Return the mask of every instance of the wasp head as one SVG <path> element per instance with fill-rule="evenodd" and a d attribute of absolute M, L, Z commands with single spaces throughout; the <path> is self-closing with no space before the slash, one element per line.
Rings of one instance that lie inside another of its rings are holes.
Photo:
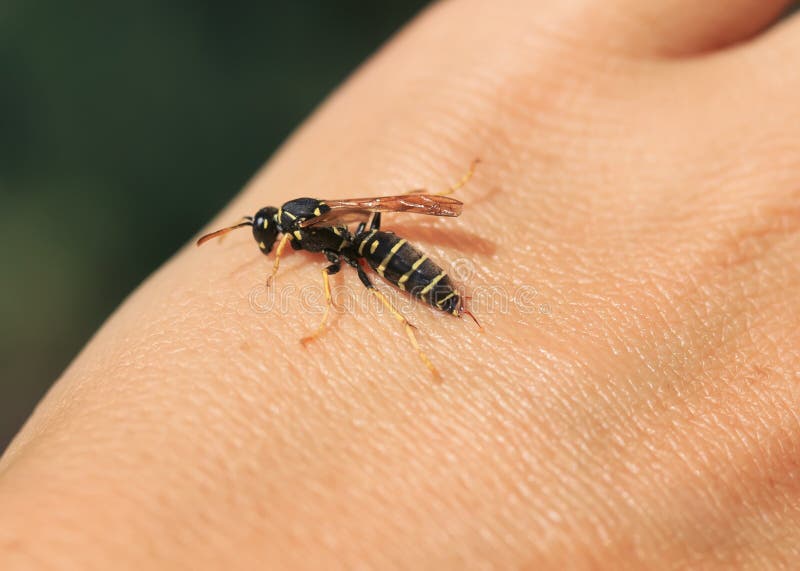
<path fill-rule="evenodd" d="M 252 221 L 252 229 L 254 238 L 263 253 L 268 254 L 272 248 L 280 230 L 277 220 L 277 215 L 278 209 L 274 207 L 264 207 L 257 212 Z"/>

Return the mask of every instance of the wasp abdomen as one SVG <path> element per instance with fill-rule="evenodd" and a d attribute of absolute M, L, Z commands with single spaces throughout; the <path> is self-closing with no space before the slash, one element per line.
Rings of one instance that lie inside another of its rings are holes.
<path fill-rule="evenodd" d="M 391 283 L 438 309 L 456 315 L 460 315 L 461 304 L 460 298 L 447 274 L 434 262 L 407 241 L 393 233 L 373 229 L 365 234 L 357 243 L 358 252 L 378 274 Z"/>

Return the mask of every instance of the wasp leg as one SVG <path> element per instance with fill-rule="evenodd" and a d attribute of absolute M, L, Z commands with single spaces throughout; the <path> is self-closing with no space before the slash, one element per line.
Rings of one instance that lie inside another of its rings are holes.
<path fill-rule="evenodd" d="M 326 304 L 321 322 L 315 330 L 310 335 L 303 337 L 300 341 L 304 346 L 318 337 L 325 331 L 330 310 L 332 303 L 332 298 L 329 280 L 329 276 L 338 273 L 341 268 L 340 257 L 338 253 L 326 251 L 325 255 L 332 264 L 322 270 L 322 277 Z"/>
<path fill-rule="evenodd" d="M 345 258 L 345 261 L 350 265 L 356 268 L 359 277 L 361 281 L 371 294 L 377 297 L 380 301 L 397 320 L 403 324 L 408 339 L 422 361 L 431 373 L 435 381 L 441 382 L 441 375 L 419 345 L 414 332 L 415 327 L 396 309 L 388 298 L 383 293 L 376 289 L 366 273 L 356 260 Z"/>
<path fill-rule="evenodd" d="M 432 193 L 425 189 L 417 189 L 409 191 L 405 194 L 423 194 L 446 195 L 451 194 L 463 187 L 472 177 L 476 169 L 478 163 L 480 163 L 480 159 L 476 158 L 471 163 L 469 169 L 456 184 L 443 191 Z"/>
<path fill-rule="evenodd" d="M 369 225 L 369 230 L 379 230 L 381 223 L 381 212 L 373 212 L 367 221 L 359 223 L 353 235 L 358 235 L 364 232 L 367 225 Z"/>
<path fill-rule="evenodd" d="M 265 288 L 268 289 L 278 271 L 280 263 L 280 259 L 282 255 L 285 248 L 286 244 L 291 238 L 291 234 L 287 233 L 282 236 L 282 237 L 276 250 L 274 263 L 273 268 L 271 274 L 267 276 L 265 284 Z"/>
<path fill-rule="evenodd" d="M 369 222 L 369 226 L 370 230 L 379 230 L 381 223 L 381 214 L 382 213 L 378 212 L 373 213 Z"/>

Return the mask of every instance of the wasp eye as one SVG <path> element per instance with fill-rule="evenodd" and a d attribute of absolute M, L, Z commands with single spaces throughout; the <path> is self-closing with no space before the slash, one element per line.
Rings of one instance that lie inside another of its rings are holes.
<path fill-rule="evenodd" d="M 253 236 L 261 251 L 266 254 L 270 252 L 277 237 L 278 231 L 278 227 L 275 218 L 277 213 L 277 209 L 273 207 L 265 207 L 258 211 L 253 218 Z"/>

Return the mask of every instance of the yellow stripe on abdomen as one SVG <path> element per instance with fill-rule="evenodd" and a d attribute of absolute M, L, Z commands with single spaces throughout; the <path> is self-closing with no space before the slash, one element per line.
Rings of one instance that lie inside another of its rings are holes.
<path fill-rule="evenodd" d="M 382 277 L 384 277 L 384 273 L 388 264 L 392 258 L 407 241 L 406 239 L 400 239 L 390 250 L 387 254 L 383 259 L 380 264 L 376 269 L 376 272 Z"/>
<path fill-rule="evenodd" d="M 431 282 L 422 289 L 419 295 L 421 297 L 425 295 L 432 290 L 440 280 L 446 276 L 446 272 L 443 271 L 435 277 Z"/>
<path fill-rule="evenodd" d="M 405 291 L 405 284 L 410 278 L 418 269 L 428 258 L 427 254 L 423 254 L 420 258 L 413 263 L 409 271 L 402 275 L 398 281 L 398 286 L 401 290 Z"/>

